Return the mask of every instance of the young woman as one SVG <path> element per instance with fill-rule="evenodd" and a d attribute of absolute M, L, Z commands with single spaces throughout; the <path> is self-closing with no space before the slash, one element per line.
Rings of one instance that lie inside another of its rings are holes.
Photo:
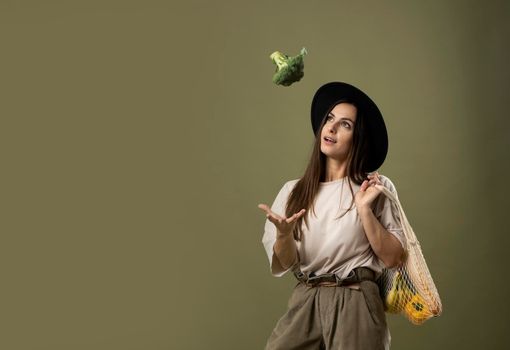
<path fill-rule="evenodd" d="M 265 231 L 262 241 L 268 257 L 272 276 L 280 277 L 291 270 L 298 280 L 289 299 L 286 313 L 279 319 L 266 344 L 266 350 L 314 349 L 370 350 L 389 349 L 391 338 L 386 321 L 386 316 L 376 280 L 384 268 L 398 265 L 403 259 L 404 238 L 397 214 L 389 199 L 380 194 L 383 185 L 396 195 L 396 190 L 391 180 L 375 171 L 383 164 L 388 148 L 387 132 L 382 115 L 376 105 L 364 92 L 349 84 L 341 82 L 330 82 L 320 87 L 313 97 L 311 115 L 315 141 L 311 157 L 303 177 L 288 181 L 284 184 L 270 208 L 264 204 L 258 205 L 266 214 Z"/>

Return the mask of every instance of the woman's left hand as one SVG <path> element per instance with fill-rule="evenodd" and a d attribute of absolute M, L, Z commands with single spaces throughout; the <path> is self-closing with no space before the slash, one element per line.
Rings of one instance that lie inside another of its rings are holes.
<path fill-rule="evenodd" d="M 378 172 L 374 172 L 374 173 L 367 176 L 368 179 L 363 181 L 361 185 L 360 189 L 355 195 L 355 204 L 358 209 L 365 207 L 371 207 L 372 202 L 377 198 L 381 191 L 382 184 L 379 178 Z"/>

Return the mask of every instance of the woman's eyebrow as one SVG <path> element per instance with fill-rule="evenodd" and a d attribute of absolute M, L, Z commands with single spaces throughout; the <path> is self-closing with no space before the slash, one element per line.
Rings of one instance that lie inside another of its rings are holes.
<path fill-rule="evenodd" d="M 340 118 L 340 120 L 348 120 L 352 122 L 353 123 L 355 122 L 349 118 L 343 117 L 344 118 Z M 334 117 L 336 116 L 331 112 L 329 112 L 329 115 L 332 115 Z"/>

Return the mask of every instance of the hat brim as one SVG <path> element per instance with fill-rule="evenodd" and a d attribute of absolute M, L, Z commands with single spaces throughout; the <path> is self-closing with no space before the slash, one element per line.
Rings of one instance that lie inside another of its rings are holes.
<path fill-rule="evenodd" d="M 368 95 L 358 88 L 350 84 L 343 82 L 330 82 L 321 86 L 316 92 L 313 98 L 311 106 L 311 122 L 314 135 L 317 135 L 320 126 L 327 113 L 334 108 L 338 101 L 344 98 L 348 98 L 352 100 L 362 112 L 367 122 L 365 123 L 366 127 L 369 146 L 369 154 L 364 171 L 369 172 L 377 170 L 383 163 L 386 157 L 388 150 L 388 140 L 387 131 L 382 114 L 376 104 Z"/>

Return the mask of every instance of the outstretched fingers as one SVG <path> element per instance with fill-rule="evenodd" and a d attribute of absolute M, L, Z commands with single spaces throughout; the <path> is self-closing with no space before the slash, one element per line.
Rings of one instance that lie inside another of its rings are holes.
<path fill-rule="evenodd" d="M 258 204 L 258 208 L 259 208 L 266 212 L 267 213 L 271 212 L 270 211 L 270 209 L 268 205 L 264 204 L 260 203 L 262 204 Z"/>
<path fill-rule="evenodd" d="M 306 210 L 305 209 L 301 209 L 301 210 L 290 217 L 286 219 L 287 223 L 290 223 L 298 219 L 303 215 Z"/>
<path fill-rule="evenodd" d="M 266 218 L 270 221 L 274 223 L 278 222 L 279 223 L 283 222 L 283 218 L 275 213 L 274 213 L 268 205 L 264 204 L 259 204 L 258 207 L 264 211 L 265 211 L 266 215 Z"/>
<path fill-rule="evenodd" d="M 306 209 L 303 209 L 288 218 L 283 217 L 274 213 L 268 205 L 264 204 L 259 204 L 258 207 L 262 210 L 266 212 L 266 218 L 270 221 L 274 223 L 283 223 L 283 221 L 290 223 L 296 220 L 306 212 Z"/>

